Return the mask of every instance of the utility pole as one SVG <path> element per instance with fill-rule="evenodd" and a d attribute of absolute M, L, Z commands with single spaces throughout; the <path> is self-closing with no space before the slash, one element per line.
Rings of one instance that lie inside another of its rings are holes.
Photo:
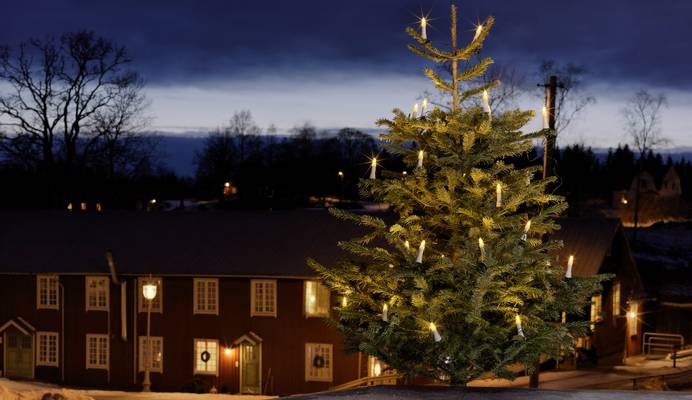
<path fill-rule="evenodd" d="M 545 88 L 545 97 L 544 101 L 547 114 L 548 124 L 547 128 L 552 132 L 546 135 L 544 142 L 543 167 L 543 177 L 544 179 L 555 174 L 553 161 L 555 152 L 556 134 L 556 102 L 557 88 L 563 88 L 564 86 L 557 81 L 557 76 L 551 75 L 548 83 L 537 85 Z"/>

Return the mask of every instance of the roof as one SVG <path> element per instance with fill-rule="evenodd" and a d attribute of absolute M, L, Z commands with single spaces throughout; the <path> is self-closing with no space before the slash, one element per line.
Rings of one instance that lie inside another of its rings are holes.
<path fill-rule="evenodd" d="M 96 212 L 0 212 L 0 273 L 109 273 L 106 257 L 107 250 L 112 250 L 117 274 L 309 277 L 317 275 L 305 262 L 309 256 L 327 265 L 336 263 L 337 259 L 349 255 L 337 247 L 338 241 L 352 238 L 363 233 L 362 228 L 334 217 L 324 210 L 260 211 L 229 211 L 185 213 L 152 213 L 125 211 Z M 564 266 L 570 253 L 575 255 L 573 276 L 588 276 L 598 273 L 620 226 L 619 219 L 595 218 L 565 218 L 558 221 L 562 228 L 552 238 L 564 241 L 564 247 L 555 253 Z"/>
<path fill-rule="evenodd" d="M 0 212 L 0 273 L 109 273 L 105 252 L 112 250 L 117 274 L 267 276 L 305 277 L 317 275 L 305 262 L 309 256 L 326 263 L 332 263 L 343 253 L 337 247 L 337 241 L 357 237 L 359 228 L 354 224 L 339 220 L 323 210 L 279 211 L 245 211 L 234 211 L 185 213 L 151 213 L 124 211 L 102 212 Z"/>
<path fill-rule="evenodd" d="M 621 224 L 620 220 L 615 218 L 562 218 L 557 223 L 562 227 L 552 235 L 552 239 L 563 241 L 564 247 L 555 252 L 560 263 L 566 266 L 569 255 L 574 255 L 574 262 L 572 272 L 574 276 L 590 276 L 598 274 L 605 258 L 609 252 Z"/>

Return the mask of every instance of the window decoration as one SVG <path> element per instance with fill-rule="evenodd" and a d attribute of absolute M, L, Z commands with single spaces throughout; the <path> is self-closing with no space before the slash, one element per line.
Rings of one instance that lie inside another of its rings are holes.
<path fill-rule="evenodd" d="M 194 374 L 211 375 L 218 375 L 218 361 L 219 357 L 218 350 L 218 340 L 208 339 L 194 339 Z"/>
<path fill-rule="evenodd" d="M 313 381 L 332 382 L 333 378 L 333 362 L 332 358 L 333 352 L 333 344 L 317 343 L 305 343 L 305 381 Z"/>

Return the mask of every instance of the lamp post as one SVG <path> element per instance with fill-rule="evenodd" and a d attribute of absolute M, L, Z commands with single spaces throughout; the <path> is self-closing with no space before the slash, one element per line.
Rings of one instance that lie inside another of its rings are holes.
<path fill-rule="evenodd" d="M 344 175 L 343 171 L 338 171 L 338 175 L 340 179 L 340 202 L 343 202 L 344 192 Z"/>
<path fill-rule="evenodd" d="M 144 298 L 147 300 L 147 316 L 146 355 L 143 383 L 142 384 L 142 392 L 151 392 L 150 368 L 152 357 L 152 349 L 150 336 L 151 314 L 152 303 L 156 296 L 157 292 L 157 286 L 151 279 L 142 286 Z"/>

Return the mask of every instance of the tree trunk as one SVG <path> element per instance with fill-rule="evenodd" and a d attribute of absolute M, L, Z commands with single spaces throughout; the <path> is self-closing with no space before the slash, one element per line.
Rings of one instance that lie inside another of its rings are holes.
<path fill-rule="evenodd" d="M 529 387 L 532 388 L 537 388 L 539 387 L 540 367 L 540 360 L 539 360 L 535 362 L 534 367 L 534 371 L 531 373 L 529 381 Z"/>

